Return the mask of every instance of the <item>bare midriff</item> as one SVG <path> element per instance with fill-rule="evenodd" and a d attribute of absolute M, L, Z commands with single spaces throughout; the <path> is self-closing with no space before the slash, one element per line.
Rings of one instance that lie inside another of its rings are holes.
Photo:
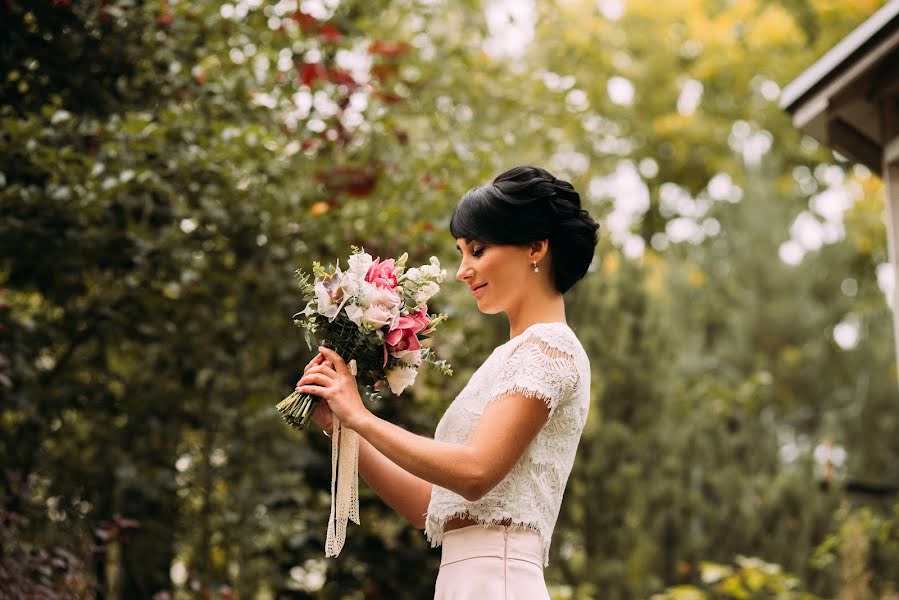
<path fill-rule="evenodd" d="M 466 515 L 451 518 L 445 522 L 443 529 L 444 532 L 480 524 L 477 520 Z M 504 526 L 508 526 L 512 524 L 511 519 L 505 519 L 500 521 L 494 522 L 492 524 Z"/>

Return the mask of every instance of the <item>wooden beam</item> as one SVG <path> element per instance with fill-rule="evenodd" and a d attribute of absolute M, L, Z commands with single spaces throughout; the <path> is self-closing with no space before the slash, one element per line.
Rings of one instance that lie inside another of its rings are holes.
<path fill-rule="evenodd" d="M 884 148 L 884 163 L 887 164 L 899 163 L 899 134 L 891 140 L 888 141 Z"/>
<path fill-rule="evenodd" d="M 860 162 L 876 173 L 880 174 L 882 165 L 882 150 L 880 146 L 858 131 L 842 119 L 834 117 L 828 123 L 828 130 L 826 144 L 840 151 L 852 160 Z"/>
<path fill-rule="evenodd" d="M 899 252 L 897 247 L 899 231 L 899 162 L 884 165 L 884 176 L 886 196 L 885 200 L 887 216 L 888 234 L 888 244 L 891 269 L 893 276 L 893 288 L 890 303 L 893 310 L 895 353 L 897 364 L 897 371 L 899 371 Z"/>
<path fill-rule="evenodd" d="M 899 53 L 893 52 L 878 68 L 871 81 L 873 85 L 869 92 L 868 96 L 872 101 L 879 102 L 885 99 L 891 98 L 895 99 L 899 94 Z"/>
<path fill-rule="evenodd" d="M 893 311 L 895 354 L 897 373 L 899 373 L 899 162 L 894 155 L 893 160 L 888 160 L 888 154 L 893 154 L 897 145 L 896 141 L 899 137 L 899 112 L 897 108 L 899 97 L 894 96 L 881 99 L 880 104 L 882 129 L 885 140 L 891 140 L 885 146 L 885 151 L 883 157 L 883 174 L 885 185 L 885 203 L 887 220 L 889 257 L 893 276 L 893 288 L 890 304 Z"/>

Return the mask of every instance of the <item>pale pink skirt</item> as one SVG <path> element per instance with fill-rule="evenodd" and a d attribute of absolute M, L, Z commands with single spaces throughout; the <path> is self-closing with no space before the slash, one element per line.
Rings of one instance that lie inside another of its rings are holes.
<path fill-rule="evenodd" d="M 536 531 L 500 525 L 474 525 L 446 532 L 443 537 L 441 564 L 435 587 L 435 600 L 550 600 L 543 576 L 542 546 L 540 536 Z"/>

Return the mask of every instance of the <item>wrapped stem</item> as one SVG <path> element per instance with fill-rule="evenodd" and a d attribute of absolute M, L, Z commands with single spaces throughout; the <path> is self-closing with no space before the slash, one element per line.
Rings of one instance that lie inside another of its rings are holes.
<path fill-rule="evenodd" d="M 305 429 L 308 425 L 311 419 L 315 406 L 319 399 L 318 397 L 307 393 L 299 393 L 294 391 L 277 405 L 277 409 L 281 414 L 285 421 L 292 427 L 298 429 Z"/>

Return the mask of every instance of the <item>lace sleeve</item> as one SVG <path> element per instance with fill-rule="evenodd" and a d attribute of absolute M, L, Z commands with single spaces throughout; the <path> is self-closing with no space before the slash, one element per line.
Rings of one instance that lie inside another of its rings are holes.
<path fill-rule="evenodd" d="M 514 348 L 500 370 L 488 396 L 488 403 L 515 391 L 527 397 L 541 398 L 549 407 L 551 416 L 560 402 L 569 397 L 576 388 L 579 376 L 574 356 L 539 337 L 532 334 Z"/>

